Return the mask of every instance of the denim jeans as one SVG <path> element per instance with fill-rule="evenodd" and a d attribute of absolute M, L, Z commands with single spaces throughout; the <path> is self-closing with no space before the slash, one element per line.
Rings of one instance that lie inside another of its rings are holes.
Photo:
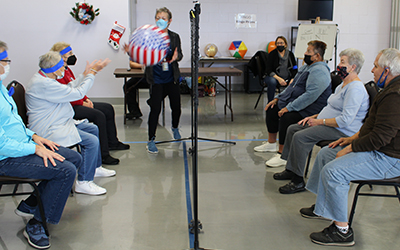
<path fill-rule="evenodd" d="M 267 86 L 267 92 L 268 102 L 272 101 L 274 99 L 275 95 L 276 88 L 278 84 L 278 82 L 274 77 L 266 76 L 264 79 L 264 86 Z"/>
<path fill-rule="evenodd" d="M 321 169 L 319 183 L 318 183 L 316 203 L 314 213 L 320 216 L 340 222 L 348 222 L 348 194 L 351 180 L 372 180 L 390 178 L 400 176 L 400 159 L 391 157 L 377 151 L 370 151 L 368 152 L 352 152 L 328 163 Z"/>
<path fill-rule="evenodd" d="M 343 133 L 336 128 L 322 125 L 309 127 L 308 125 L 304 126 L 297 124 L 293 124 L 288 127 L 285 140 L 283 151 L 281 157 L 282 159 L 287 160 L 286 169 L 292 171 L 297 175 L 303 177 L 307 158 L 310 152 L 313 148 L 316 143 L 323 140 L 336 140 L 342 137 L 347 137 L 347 135 Z"/>
<path fill-rule="evenodd" d="M 77 144 L 81 146 L 81 153 L 83 160 L 82 167 L 78 171 L 78 181 L 92 181 L 94 178 L 95 171 L 97 167 L 100 167 L 102 163 L 101 152 L 98 134 L 98 130 L 97 126 L 91 123 L 81 123 L 77 125 L 78 131 L 82 141 Z"/>
<path fill-rule="evenodd" d="M 22 157 L 12 158 L 10 157 L 0 161 L 0 175 L 1 175 L 25 178 L 44 179 L 38 186 L 45 212 L 47 222 L 57 225 L 60 220 L 64 207 L 69 195 L 76 176 L 76 169 L 81 167 L 82 161 L 81 155 L 75 151 L 63 147 L 59 147 L 59 151 L 55 151 L 66 158 L 63 163 L 55 159 L 57 165 L 53 166 L 48 160 L 48 167 L 45 167 L 43 159 L 35 154 Z M 36 220 L 41 221 L 40 211 L 37 208 L 34 217 Z"/>

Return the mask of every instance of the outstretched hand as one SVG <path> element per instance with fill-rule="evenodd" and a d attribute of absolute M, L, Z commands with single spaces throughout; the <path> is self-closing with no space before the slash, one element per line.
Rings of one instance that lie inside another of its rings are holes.
<path fill-rule="evenodd" d="M 86 75 L 90 73 L 90 72 L 94 73 L 98 73 L 99 72 L 111 62 L 111 60 L 107 58 L 103 60 L 95 60 L 91 63 L 90 63 L 87 61 L 84 73 L 82 74 Z"/>

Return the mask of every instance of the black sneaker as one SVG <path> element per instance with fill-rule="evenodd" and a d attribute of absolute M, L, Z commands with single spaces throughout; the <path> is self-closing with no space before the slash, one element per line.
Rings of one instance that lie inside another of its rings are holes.
<path fill-rule="evenodd" d="M 291 180 L 292 178 L 295 174 L 291 171 L 289 171 L 285 169 L 285 170 L 279 173 L 275 173 L 273 176 L 274 179 L 277 180 Z"/>
<path fill-rule="evenodd" d="M 282 194 L 291 194 L 299 192 L 305 191 L 305 182 L 303 181 L 297 184 L 296 184 L 292 181 L 287 184 L 279 188 L 279 192 Z"/>
<path fill-rule="evenodd" d="M 135 111 L 137 112 L 133 112 L 126 114 L 126 118 L 131 120 L 132 119 L 137 119 L 143 116 L 144 115 L 140 112 L 142 111 Z"/>
<path fill-rule="evenodd" d="M 111 156 L 112 155 L 108 155 L 102 159 L 102 164 L 107 165 L 115 165 L 119 164 L 120 160 L 119 162 L 119 159 L 117 159 Z"/>
<path fill-rule="evenodd" d="M 354 236 L 352 228 L 349 228 L 348 232 L 344 234 L 344 233 L 340 232 L 339 230 L 333 222 L 331 225 L 320 232 L 315 232 L 310 234 L 311 241 L 317 244 L 331 246 L 352 246 L 355 244 L 354 240 Z"/>
<path fill-rule="evenodd" d="M 118 142 L 118 144 L 113 146 L 109 146 L 109 150 L 126 150 L 130 149 L 130 145 L 122 143 L 123 142 Z"/>
<path fill-rule="evenodd" d="M 311 207 L 305 208 L 301 208 L 300 211 L 301 216 L 310 219 L 316 219 L 327 220 L 331 220 L 326 218 L 325 218 L 321 216 L 316 215 L 313 211 L 315 210 L 315 205 L 314 203 Z"/>

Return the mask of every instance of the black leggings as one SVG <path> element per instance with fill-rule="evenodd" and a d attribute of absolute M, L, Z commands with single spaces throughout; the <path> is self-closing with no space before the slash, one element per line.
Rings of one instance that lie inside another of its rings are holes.
<path fill-rule="evenodd" d="M 114 146 L 118 145 L 117 132 L 115 122 L 115 114 L 114 109 L 112 105 L 108 103 L 98 102 L 93 102 L 94 108 L 91 108 L 83 106 L 74 106 L 75 115 L 74 118 L 78 120 L 87 118 L 91 122 L 97 125 L 99 130 L 99 138 L 101 149 L 101 153 L 102 157 L 109 155 L 109 146 Z"/>
<path fill-rule="evenodd" d="M 279 130 L 279 143 L 280 145 L 284 145 L 287 129 L 290 125 L 294 124 L 303 119 L 299 112 L 293 111 L 284 113 L 281 118 L 278 116 L 279 108 L 275 104 L 273 108 L 269 108 L 266 112 L 266 125 L 269 133 L 277 133 Z"/>
<path fill-rule="evenodd" d="M 181 112 L 180 88 L 179 84 L 176 84 L 172 82 L 165 84 L 152 84 L 150 88 L 150 98 L 148 102 L 150 106 L 150 112 L 148 120 L 148 131 L 149 141 L 155 138 L 156 134 L 156 130 L 158 123 L 159 115 L 161 111 L 162 104 L 162 100 L 167 96 L 169 97 L 170 106 L 172 113 L 172 127 L 178 129 Z"/>

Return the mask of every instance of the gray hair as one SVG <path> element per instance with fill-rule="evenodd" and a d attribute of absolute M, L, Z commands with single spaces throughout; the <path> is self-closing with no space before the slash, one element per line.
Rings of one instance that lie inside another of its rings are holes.
<path fill-rule="evenodd" d="M 400 75 L 400 51 L 397 49 L 393 48 L 389 48 L 387 49 L 382 50 L 378 53 L 381 54 L 381 55 L 378 61 L 378 65 L 383 68 L 387 68 L 387 66 L 390 70 L 390 74 L 393 76 L 397 76 Z"/>
<path fill-rule="evenodd" d="M 39 67 L 45 69 L 50 68 L 56 65 L 61 59 L 60 52 L 50 51 L 45 54 L 41 56 L 40 55 L 39 63 Z"/>
<path fill-rule="evenodd" d="M 157 14 L 163 12 L 167 13 L 169 17 L 168 19 L 169 21 L 172 17 L 172 14 L 170 10 L 166 7 L 161 7 L 163 8 L 156 9 L 155 19 L 157 15 Z"/>
<path fill-rule="evenodd" d="M 362 67 L 364 63 L 365 59 L 363 53 L 359 50 L 353 48 L 349 48 L 344 50 L 339 54 L 340 57 L 345 56 L 349 57 L 348 58 L 348 61 L 350 65 L 356 65 L 355 73 L 359 74 Z"/>
<path fill-rule="evenodd" d="M 0 49 L 7 50 L 8 50 L 7 44 L 5 42 L 1 41 L 0 42 Z"/>

